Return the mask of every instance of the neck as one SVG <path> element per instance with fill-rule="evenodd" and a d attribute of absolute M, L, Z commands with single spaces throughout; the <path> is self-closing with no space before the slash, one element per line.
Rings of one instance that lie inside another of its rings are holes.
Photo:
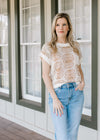
<path fill-rule="evenodd" d="M 66 38 L 58 38 L 57 41 L 59 43 L 67 43 L 68 42 Z"/>

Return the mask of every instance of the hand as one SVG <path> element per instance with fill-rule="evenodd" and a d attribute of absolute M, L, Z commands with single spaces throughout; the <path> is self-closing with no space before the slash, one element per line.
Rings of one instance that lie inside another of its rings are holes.
<path fill-rule="evenodd" d="M 79 90 L 83 90 L 84 86 L 85 86 L 85 82 L 82 82 L 75 88 L 76 92 L 79 88 Z"/>
<path fill-rule="evenodd" d="M 62 108 L 64 108 L 64 107 L 58 98 L 55 99 L 53 99 L 53 110 L 54 114 L 56 109 L 56 115 L 58 116 L 57 110 L 58 112 L 59 110 L 59 114 L 61 117 L 61 111 L 63 115 L 63 111 Z"/>

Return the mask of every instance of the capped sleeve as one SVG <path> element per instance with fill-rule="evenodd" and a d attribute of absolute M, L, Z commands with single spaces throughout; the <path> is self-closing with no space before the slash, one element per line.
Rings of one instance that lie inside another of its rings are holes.
<path fill-rule="evenodd" d="M 51 65 L 51 55 L 50 46 L 46 44 L 45 43 L 42 47 L 41 51 L 39 57 L 40 55 L 40 59 L 44 58 L 43 59 L 50 65 Z"/>

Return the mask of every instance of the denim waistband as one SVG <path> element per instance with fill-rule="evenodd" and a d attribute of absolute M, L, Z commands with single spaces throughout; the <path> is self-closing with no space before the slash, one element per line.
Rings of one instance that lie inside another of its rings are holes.
<path fill-rule="evenodd" d="M 72 82 L 70 83 L 66 83 L 60 86 L 60 88 L 65 88 L 76 87 L 77 83 L 76 85 L 76 82 Z"/>

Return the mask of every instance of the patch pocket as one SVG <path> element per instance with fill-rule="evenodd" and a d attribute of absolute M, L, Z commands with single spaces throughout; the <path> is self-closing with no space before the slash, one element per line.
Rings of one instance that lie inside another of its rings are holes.
<path fill-rule="evenodd" d="M 79 92 L 83 93 L 83 90 L 80 90 L 78 89 Z"/>
<path fill-rule="evenodd" d="M 80 91 L 84 91 L 79 89 L 78 89 Z"/>

